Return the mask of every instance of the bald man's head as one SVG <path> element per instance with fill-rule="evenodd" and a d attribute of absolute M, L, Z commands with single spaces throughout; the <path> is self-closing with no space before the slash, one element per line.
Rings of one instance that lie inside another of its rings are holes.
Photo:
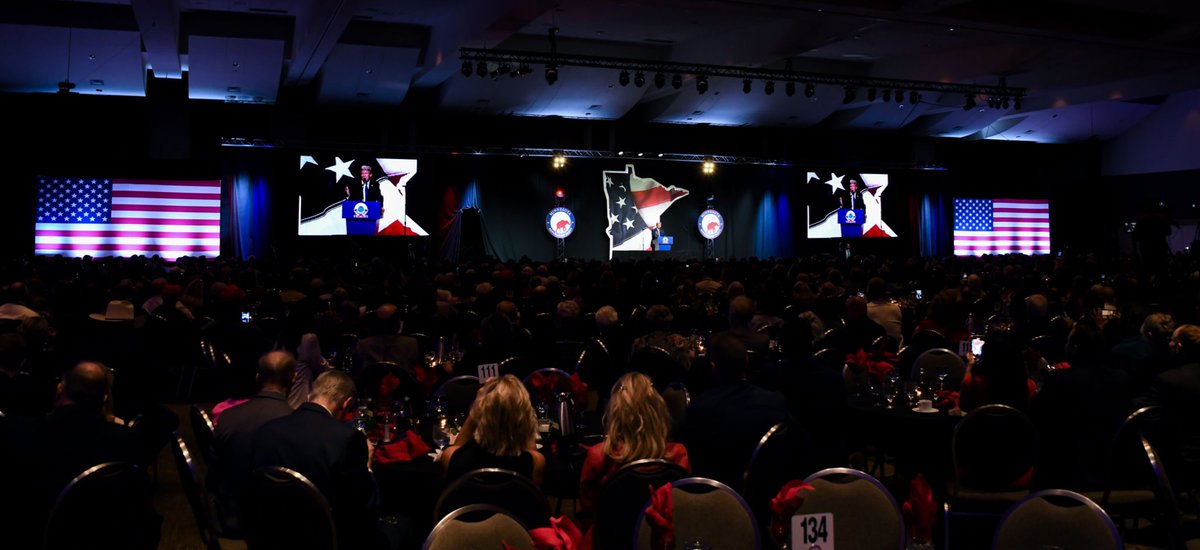
<path fill-rule="evenodd" d="M 275 390 L 286 394 L 292 386 L 294 380 L 295 366 L 295 357 L 288 351 L 271 351 L 259 358 L 257 370 L 257 379 L 260 390 Z"/>
<path fill-rule="evenodd" d="M 99 413 L 102 409 L 106 396 L 107 376 L 107 369 L 101 363 L 84 361 L 79 363 L 64 374 L 60 383 L 59 398 L 60 405 L 71 404 L 76 404 L 87 410 Z"/>

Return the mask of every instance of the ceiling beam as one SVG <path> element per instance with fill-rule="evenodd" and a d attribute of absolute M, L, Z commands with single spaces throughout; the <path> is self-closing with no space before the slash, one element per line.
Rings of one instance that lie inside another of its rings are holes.
<path fill-rule="evenodd" d="M 180 17 L 176 2 L 168 0 L 131 0 L 131 5 L 140 30 L 144 49 L 155 77 L 177 79 L 182 77 L 179 46 Z"/>
<path fill-rule="evenodd" d="M 284 85 L 304 85 L 316 77 L 328 57 L 346 29 L 358 7 L 360 0 L 310 0 L 307 5 L 296 17 L 291 60 L 284 81 Z"/>

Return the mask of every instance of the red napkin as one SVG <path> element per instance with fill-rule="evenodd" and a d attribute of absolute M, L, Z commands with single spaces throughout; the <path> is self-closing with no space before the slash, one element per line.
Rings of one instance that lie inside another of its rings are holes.
<path fill-rule="evenodd" d="M 651 527 L 652 548 L 656 550 L 663 549 L 673 549 L 675 545 L 675 530 L 673 516 L 672 484 L 668 481 L 656 490 L 651 485 L 651 503 L 645 510 L 645 516 Z"/>
<path fill-rule="evenodd" d="M 860 374 L 867 371 L 867 364 L 869 360 L 869 355 L 861 348 L 853 353 L 847 354 L 845 360 L 846 364 L 850 366 L 853 371 Z"/>
<path fill-rule="evenodd" d="M 1053 368 L 1055 370 L 1067 370 L 1071 368 L 1071 364 L 1065 361 L 1064 362 L 1060 362 L 1054 365 Z"/>
<path fill-rule="evenodd" d="M 378 394 L 380 402 L 390 398 L 391 394 L 400 386 L 400 379 L 392 373 L 387 373 L 381 380 Z"/>
<path fill-rule="evenodd" d="M 541 527 L 530 530 L 534 550 L 575 550 L 579 548 L 582 537 L 582 533 L 570 518 L 566 517 L 550 518 L 551 527 Z"/>
<path fill-rule="evenodd" d="M 548 374 L 536 371 L 531 374 L 531 385 L 541 401 L 545 403 L 553 403 L 555 399 L 555 389 L 558 377 L 557 373 L 552 372 Z"/>
<path fill-rule="evenodd" d="M 938 392 L 936 402 L 937 400 L 937 407 L 942 408 L 955 409 L 959 408 L 960 392 L 949 390 L 943 390 Z"/>
<path fill-rule="evenodd" d="M 581 379 L 578 373 L 573 373 L 571 377 L 571 384 L 575 407 L 580 410 L 586 409 L 588 401 L 588 384 Z"/>
<path fill-rule="evenodd" d="M 437 375 L 432 369 L 422 366 L 417 366 L 412 369 L 413 377 L 424 390 L 425 395 L 431 395 L 437 384 Z"/>
<path fill-rule="evenodd" d="M 902 509 L 906 524 L 908 528 L 910 540 L 921 542 L 932 541 L 932 530 L 936 515 L 936 505 L 933 499 L 931 488 L 921 473 L 910 482 L 910 494 L 908 500 L 903 504 Z"/>
<path fill-rule="evenodd" d="M 790 517 L 803 505 L 805 498 L 802 490 L 814 490 L 813 486 L 802 480 L 793 480 L 787 482 L 770 502 L 771 518 L 771 527 L 772 531 L 786 532 L 790 525 Z"/>
<path fill-rule="evenodd" d="M 381 444 L 375 449 L 374 460 L 377 464 L 386 464 L 394 462 L 408 462 L 416 458 L 427 455 L 432 449 L 414 432 L 408 429 L 404 438 L 385 444 Z"/>

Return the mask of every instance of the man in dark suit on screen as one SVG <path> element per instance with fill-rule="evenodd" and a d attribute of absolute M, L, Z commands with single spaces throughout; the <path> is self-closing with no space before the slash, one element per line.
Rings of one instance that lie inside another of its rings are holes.
<path fill-rule="evenodd" d="M 372 166 L 363 164 L 360 169 L 360 179 L 355 184 L 345 187 L 346 200 L 357 200 L 382 202 L 382 197 L 379 181 L 374 179 L 372 175 L 373 171 Z"/>
<path fill-rule="evenodd" d="M 657 222 L 651 229 L 651 238 L 652 236 L 651 250 L 656 251 L 660 249 L 660 239 L 662 235 L 662 227 L 661 222 Z"/>

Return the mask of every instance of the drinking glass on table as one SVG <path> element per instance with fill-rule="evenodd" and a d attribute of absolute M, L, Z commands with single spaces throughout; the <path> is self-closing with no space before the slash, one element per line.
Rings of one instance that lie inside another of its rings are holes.
<path fill-rule="evenodd" d="M 894 382 L 889 382 L 885 388 L 885 397 L 888 409 L 893 409 L 895 402 L 899 396 L 900 392 L 900 388 L 898 384 Z"/>
<path fill-rule="evenodd" d="M 943 391 L 945 388 L 945 381 L 948 377 L 950 373 L 950 368 L 946 365 L 938 365 L 936 369 L 936 377 L 938 381 L 939 385 L 939 391 Z"/>
<path fill-rule="evenodd" d="M 904 383 L 905 394 L 909 405 L 915 406 L 919 400 L 924 396 L 919 382 L 913 381 L 909 381 Z"/>

